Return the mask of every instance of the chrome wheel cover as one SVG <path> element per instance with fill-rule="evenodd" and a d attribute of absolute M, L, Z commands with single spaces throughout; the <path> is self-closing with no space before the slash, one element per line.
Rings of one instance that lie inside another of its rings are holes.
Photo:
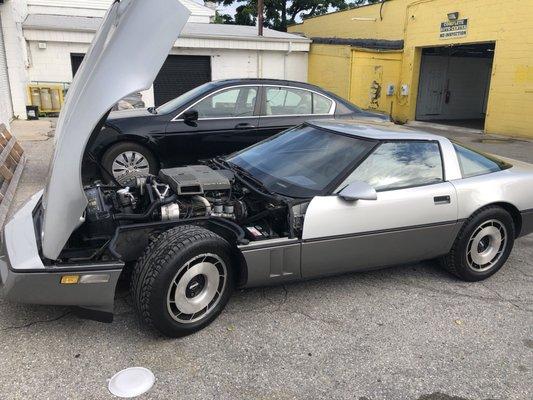
<path fill-rule="evenodd" d="M 118 155 L 114 160 L 112 164 L 112 173 L 115 179 L 121 184 L 125 184 L 138 177 L 143 177 L 149 175 L 150 167 L 148 160 L 142 154 L 135 151 L 127 151 Z"/>
<path fill-rule="evenodd" d="M 476 272 L 484 272 L 490 269 L 501 259 L 502 255 L 505 250 L 507 242 L 507 231 L 504 225 L 499 220 L 490 220 L 484 222 L 475 229 L 470 238 L 468 243 L 466 259 L 469 267 Z"/>
<path fill-rule="evenodd" d="M 167 295 L 167 309 L 171 317 L 178 322 L 183 323 L 193 323 L 205 317 L 220 301 L 223 292 L 226 286 L 227 274 L 227 267 L 223 260 L 218 256 L 214 254 L 202 254 L 191 259 L 180 268 L 170 283 Z"/>

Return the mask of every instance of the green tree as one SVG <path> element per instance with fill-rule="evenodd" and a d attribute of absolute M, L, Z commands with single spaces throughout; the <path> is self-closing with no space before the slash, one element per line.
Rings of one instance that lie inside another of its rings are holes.
<path fill-rule="evenodd" d="M 382 0 L 332 0 L 325 2 L 314 0 L 264 0 L 264 26 L 283 31 L 287 31 L 287 25 L 292 24 L 301 19 L 324 14 L 331 11 L 343 10 L 368 4 L 377 3 Z M 223 23 L 234 23 L 242 25 L 255 25 L 257 18 L 257 0 L 217 0 L 218 3 L 227 6 L 231 5 L 235 3 L 241 4 L 236 9 L 235 15 L 231 21 L 220 21 Z"/>

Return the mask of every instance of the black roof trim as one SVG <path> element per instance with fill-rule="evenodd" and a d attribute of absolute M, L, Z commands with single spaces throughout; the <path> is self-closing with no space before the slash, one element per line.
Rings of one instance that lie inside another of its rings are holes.
<path fill-rule="evenodd" d="M 332 37 L 333 38 L 324 37 L 311 37 L 314 44 L 348 45 L 356 47 L 381 50 L 403 50 L 404 46 L 404 40 L 393 40 L 371 39 L 342 38 L 338 38 Z"/>

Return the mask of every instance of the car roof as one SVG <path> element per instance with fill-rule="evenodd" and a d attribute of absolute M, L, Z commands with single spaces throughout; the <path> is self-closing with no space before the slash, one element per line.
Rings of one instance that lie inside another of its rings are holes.
<path fill-rule="evenodd" d="M 445 139 L 444 137 L 421 131 L 416 131 L 404 128 L 396 124 L 387 121 L 373 120 L 367 118 L 363 119 L 357 119 L 335 120 L 332 119 L 307 121 L 307 123 L 317 127 L 359 137 L 376 140 L 441 140 Z"/>
<path fill-rule="evenodd" d="M 297 81 L 279 79 L 259 78 L 241 78 L 239 79 L 229 79 L 217 80 L 210 82 L 213 84 L 219 86 L 254 84 L 265 85 L 271 85 L 292 86 L 312 89 L 321 91 L 326 92 L 327 91 L 315 85 L 303 82 Z"/>

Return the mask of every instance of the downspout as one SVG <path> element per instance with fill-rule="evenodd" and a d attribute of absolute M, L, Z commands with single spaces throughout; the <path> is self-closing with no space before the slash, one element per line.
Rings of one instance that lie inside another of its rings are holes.
<path fill-rule="evenodd" d="M 287 79 L 287 61 L 288 56 L 292 53 L 292 41 L 289 41 L 288 47 L 288 51 L 285 53 L 284 58 L 284 79 Z"/>

